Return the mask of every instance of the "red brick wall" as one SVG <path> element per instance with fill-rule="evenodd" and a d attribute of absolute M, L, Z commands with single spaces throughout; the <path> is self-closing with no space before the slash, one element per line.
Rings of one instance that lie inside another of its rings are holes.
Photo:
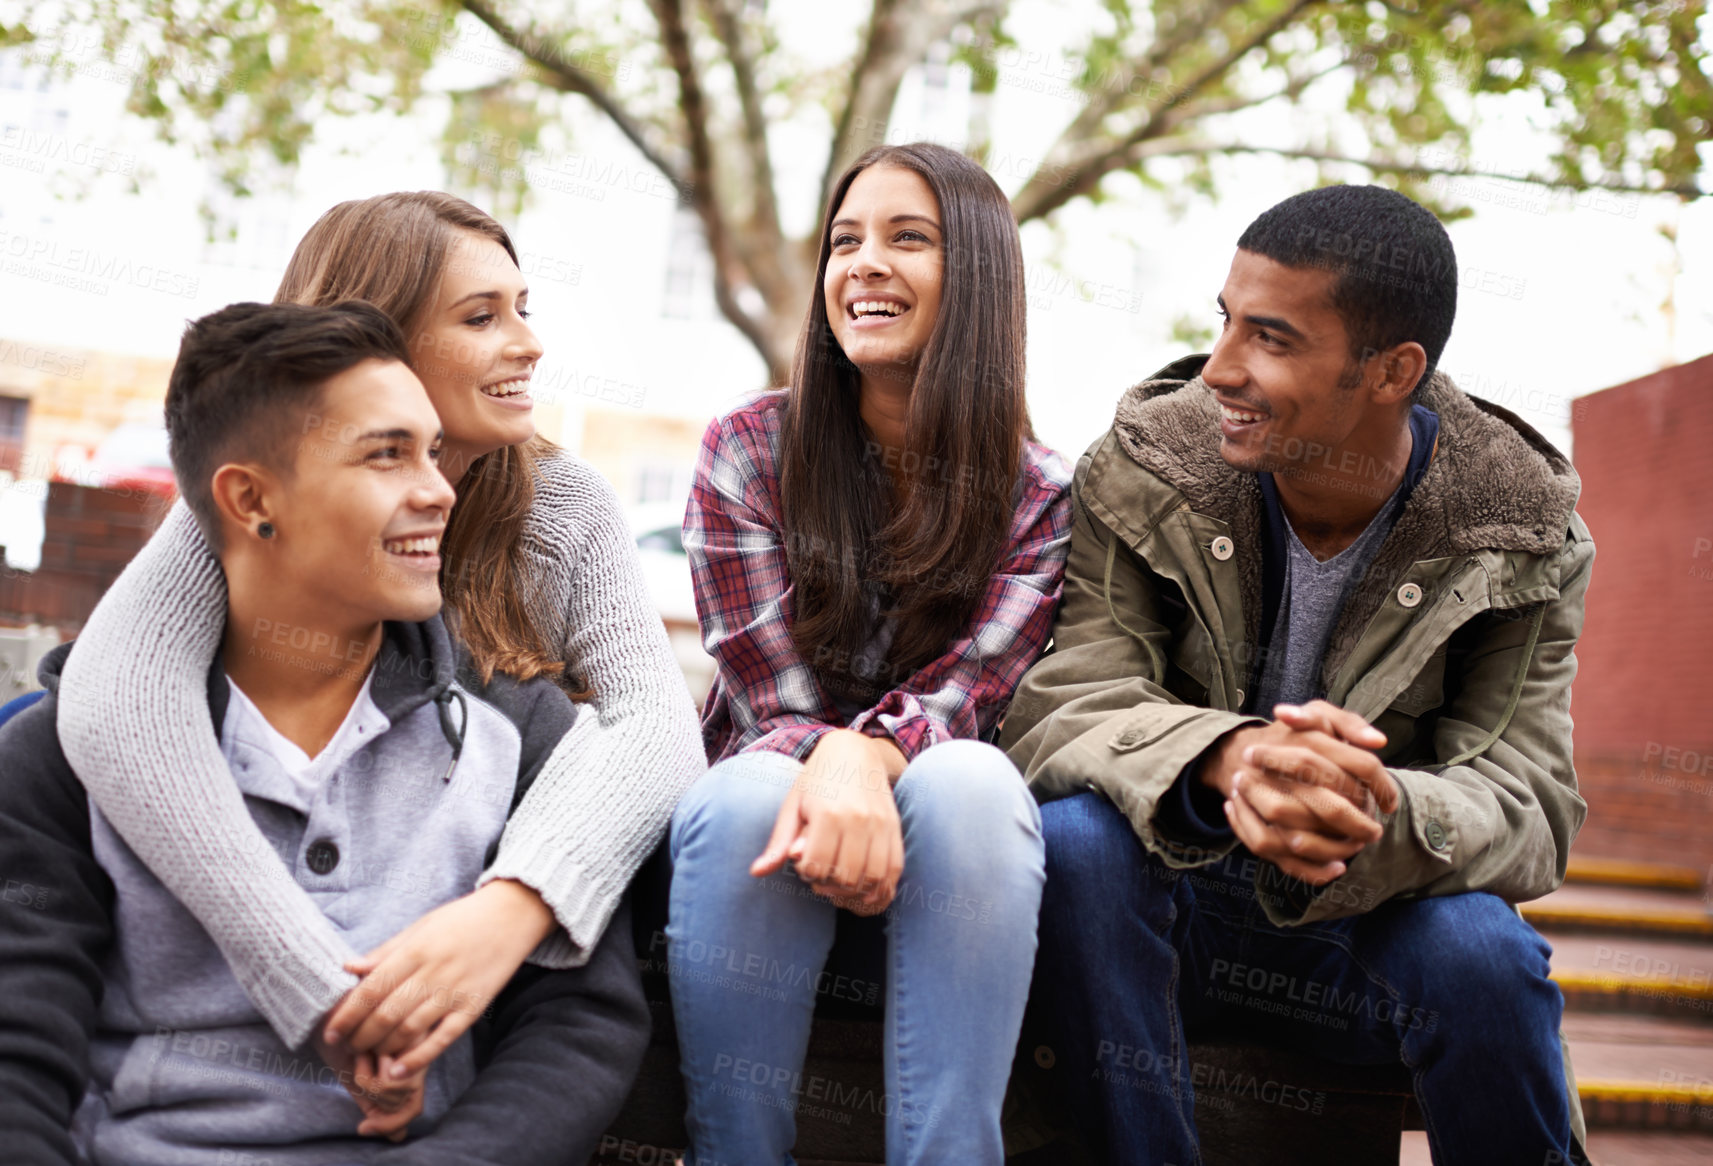
<path fill-rule="evenodd" d="M 1713 355 L 1577 400 L 1573 418 L 1575 461 L 1584 485 L 1579 510 L 1593 533 L 1597 548 L 1572 704 L 1579 775 L 1591 814 L 1577 847 L 1580 855 L 1713 865 Z"/>
<path fill-rule="evenodd" d="M 0 570 L 0 621 L 11 623 L 38 623 L 58 627 L 63 634 L 76 634 L 103 593 L 150 536 L 167 511 L 167 501 L 144 490 L 93 488 L 57 482 L 50 484 L 45 513 L 45 532 L 40 567 L 34 572 Z"/>

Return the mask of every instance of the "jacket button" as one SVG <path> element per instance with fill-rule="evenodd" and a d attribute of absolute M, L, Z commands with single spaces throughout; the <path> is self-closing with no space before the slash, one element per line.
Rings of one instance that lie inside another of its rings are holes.
<path fill-rule="evenodd" d="M 1234 552 L 1234 546 L 1231 539 L 1225 536 L 1219 536 L 1212 541 L 1210 549 L 1215 559 L 1223 562 L 1230 559 Z"/>
<path fill-rule="evenodd" d="M 1400 605 L 1406 608 L 1413 608 L 1421 602 L 1423 595 L 1422 589 L 1416 583 L 1404 583 L 1397 592 L 1397 598 Z"/>
<path fill-rule="evenodd" d="M 1130 729 L 1119 734 L 1115 743 L 1122 747 L 1128 747 L 1134 745 L 1140 740 L 1142 735 L 1140 730 L 1134 729 Z"/>
<path fill-rule="evenodd" d="M 336 867 L 340 858 L 340 853 L 336 844 L 331 839 L 323 838 L 315 841 L 308 848 L 305 855 L 306 864 L 316 875 L 326 875 Z"/>
<path fill-rule="evenodd" d="M 1430 848 L 1437 850 L 1443 850 L 1447 841 L 1446 832 L 1439 822 L 1430 820 L 1426 825 L 1424 830 L 1425 838 Z"/>

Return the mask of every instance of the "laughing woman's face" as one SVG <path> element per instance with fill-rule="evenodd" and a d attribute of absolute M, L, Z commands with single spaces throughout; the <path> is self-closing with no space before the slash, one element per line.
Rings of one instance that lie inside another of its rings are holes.
<path fill-rule="evenodd" d="M 927 182 L 913 170 L 882 165 L 866 168 L 853 180 L 830 225 L 831 250 L 824 283 L 827 313 L 834 335 L 846 355 L 868 377 L 912 377 L 937 320 L 944 272 L 943 236 L 938 202 Z"/>
<path fill-rule="evenodd" d="M 449 253 L 434 305 L 411 340 L 413 366 L 441 419 L 447 444 L 473 456 L 530 439 L 534 433 L 533 405 L 528 383 L 543 350 L 527 320 L 528 289 L 519 269 L 499 243 L 473 232 L 460 231 Z"/>

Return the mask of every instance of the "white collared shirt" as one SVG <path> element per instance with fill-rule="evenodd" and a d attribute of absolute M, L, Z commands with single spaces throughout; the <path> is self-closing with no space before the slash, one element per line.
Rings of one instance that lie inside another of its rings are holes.
<path fill-rule="evenodd" d="M 375 704 L 370 693 L 374 673 L 372 666 L 344 719 L 326 746 L 313 758 L 271 724 L 248 696 L 227 676 L 231 695 L 222 732 L 222 746 L 228 765 L 235 765 L 238 747 L 242 744 L 267 754 L 292 781 L 305 807 L 313 804 L 328 775 L 332 774 L 351 756 L 391 725 L 388 719 Z"/>

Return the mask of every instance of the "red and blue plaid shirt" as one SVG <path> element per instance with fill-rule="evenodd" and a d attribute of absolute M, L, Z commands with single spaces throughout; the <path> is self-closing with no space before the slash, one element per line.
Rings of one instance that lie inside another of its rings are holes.
<path fill-rule="evenodd" d="M 792 641 L 793 594 L 784 537 L 777 453 L 783 392 L 773 391 L 712 422 L 704 436 L 684 525 L 684 544 L 689 556 L 704 646 L 716 660 L 718 671 L 701 720 L 710 763 L 751 749 L 765 749 L 806 759 L 823 734 L 846 720 Z M 1034 442 L 1026 442 L 1021 493 L 1000 567 L 987 581 L 970 625 L 946 650 L 849 722 L 850 729 L 893 739 L 907 760 L 942 740 L 986 738 L 997 723 L 1027 668 L 1036 660 L 1049 639 L 1068 555 L 1071 524 L 1069 467 L 1060 455 Z"/>

